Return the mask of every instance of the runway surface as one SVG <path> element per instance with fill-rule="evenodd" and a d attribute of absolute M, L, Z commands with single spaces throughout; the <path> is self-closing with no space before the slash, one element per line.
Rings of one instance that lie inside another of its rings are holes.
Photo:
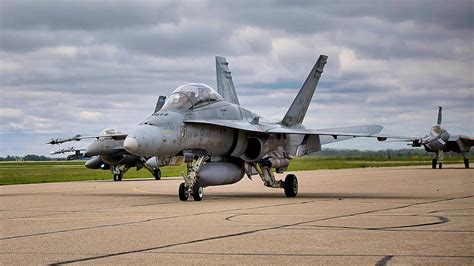
<path fill-rule="evenodd" d="M 203 202 L 179 202 L 177 188 L 182 179 L 152 180 L 96 181 L 6 186 L 0 187 L 0 264 L 62 264 L 77 263 L 100 264 L 188 264 L 359 264 L 368 265 L 403 264 L 474 264 L 474 170 L 446 164 L 446 169 L 432 170 L 429 166 L 417 167 L 380 168 L 297 172 L 300 188 L 297 198 L 285 198 L 282 190 L 265 188 L 257 176 L 253 181 L 246 178 L 234 185 L 206 188 Z"/>

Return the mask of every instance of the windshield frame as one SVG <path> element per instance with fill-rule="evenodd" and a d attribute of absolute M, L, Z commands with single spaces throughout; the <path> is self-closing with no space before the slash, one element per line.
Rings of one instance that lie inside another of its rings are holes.
<path fill-rule="evenodd" d="M 173 91 L 167 99 L 161 110 L 178 110 L 183 111 L 192 110 L 196 107 L 206 106 L 206 105 L 217 102 L 224 101 L 223 97 L 215 90 L 211 87 L 205 84 L 201 83 L 188 83 L 179 87 Z"/>

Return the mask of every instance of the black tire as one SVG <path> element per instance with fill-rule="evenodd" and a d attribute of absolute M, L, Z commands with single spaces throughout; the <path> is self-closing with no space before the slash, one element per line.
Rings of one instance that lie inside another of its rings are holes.
<path fill-rule="evenodd" d="M 464 159 L 464 162 L 465 168 L 469 168 L 469 161 L 466 157 L 466 159 Z"/>
<path fill-rule="evenodd" d="M 437 163 L 437 159 L 432 159 L 432 169 L 436 169 Z"/>
<path fill-rule="evenodd" d="M 185 183 L 181 183 L 179 187 L 178 193 L 179 195 L 179 199 L 182 201 L 187 201 L 189 194 L 188 196 L 186 185 L 185 187 Z"/>
<path fill-rule="evenodd" d="M 443 165 L 441 161 L 438 166 L 439 169 L 442 169 Z"/>
<path fill-rule="evenodd" d="M 158 167 L 157 169 L 154 169 L 153 174 L 153 175 L 155 178 L 155 180 L 160 180 L 161 178 L 161 171 Z"/>
<path fill-rule="evenodd" d="M 121 181 L 123 178 L 124 177 L 120 174 L 114 174 L 113 176 L 113 180 L 116 181 Z"/>
<path fill-rule="evenodd" d="M 198 182 L 196 182 L 193 187 L 193 197 L 195 201 L 201 201 L 203 198 L 203 186 Z"/>
<path fill-rule="evenodd" d="M 294 174 L 290 174 L 286 176 L 284 183 L 284 190 L 286 197 L 294 197 L 297 195 L 298 191 L 298 182 L 297 178 Z"/>

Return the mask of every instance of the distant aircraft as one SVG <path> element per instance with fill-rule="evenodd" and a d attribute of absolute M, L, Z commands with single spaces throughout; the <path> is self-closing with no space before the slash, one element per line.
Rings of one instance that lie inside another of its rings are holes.
<path fill-rule="evenodd" d="M 270 121 L 240 106 L 229 69 L 225 58 L 216 56 L 216 64 L 218 92 L 203 83 L 191 83 L 180 86 L 169 96 L 162 109 L 154 113 L 138 126 L 135 131 L 125 138 L 124 147 L 127 151 L 138 156 L 152 157 L 147 161 L 148 166 L 158 167 L 178 157 L 183 157 L 187 165 L 187 174 L 183 176 L 184 182 L 180 184 L 178 192 L 180 200 L 185 201 L 191 195 L 197 202 L 203 199 L 203 187 L 231 184 L 240 181 L 245 174 L 249 177 L 258 174 L 266 187 L 283 188 L 287 197 L 296 197 L 298 190 L 298 180 L 294 174 L 288 174 L 284 181 L 275 179 L 274 172 L 283 173 L 294 156 L 303 156 L 320 150 L 322 144 L 357 137 L 370 137 L 381 131 L 382 127 L 377 125 L 348 127 L 318 130 L 305 129 L 302 123 L 328 57 L 322 54 L 317 61 L 282 121 Z"/>
<path fill-rule="evenodd" d="M 81 151 L 85 151 L 85 149 L 76 149 L 73 147 L 67 147 L 69 148 L 65 148 L 49 153 L 52 155 L 62 154 L 72 152 L 74 152 L 74 154 L 70 155 L 67 156 L 66 160 L 77 160 L 82 159 L 88 157 Z"/>
<path fill-rule="evenodd" d="M 86 149 L 77 150 L 72 147 L 54 152 L 50 154 L 57 154 L 70 152 L 74 152 L 76 153 L 67 157 L 68 160 L 75 159 L 80 159 L 84 157 L 94 157 L 86 161 L 85 165 L 87 168 L 94 169 L 111 170 L 114 181 L 121 181 L 124 175 L 130 168 L 135 167 L 139 170 L 143 168 L 147 169 L 155 178 L 157 180 L 161 179 L 161 170 L 157 167 L 151 167 L 146 164 L 148 157 L 133 155 L 127 152 L 122 145 L 127 135 L 118 131 L 115 129 L 105 129 L 97 136 L 83 136 L 79 134 L 73 137 L 63 139 L 59 138 L 53 139 L 46 144 L 60 144 L 72 141 L 79 141 L 85 139 L 97 139 L 87 146 Z M 155 108 L 155 112 L 159 111 L 164 104 L 166 97 L 164 96 L 160 96 Z M 169 161 L 169 165 L 180 164 L 180 161 Z M 84 155 L 80 151 L 85 151 Z"/>
<path fill-rule="evenodd" d="M 433 152 L 437 154 L 432 160 L 432 168 L 436 169 L 437 165 L 441 169 L 443 164 L 444 152 L 450 152 L 462 153 L 464 160 L 465 168 L 469 168 L 469 161 L 466 155 L 474 144 L 474 137 L 462 135 L 451 135 L 446 129 L 441 126 L 442 120 L 442 107 L 439 106 L 437 122 L 430 130 L 430 134 L 423 137 L 415 136 L 417 137 L 412 137 L 388 135 L 380 135 L 378 138 L 379 141 L 384 141 L 388 138 L 399 139 L 412 142 L 411 147 L 419 147 L 423 146 L 427 152 Z"/>

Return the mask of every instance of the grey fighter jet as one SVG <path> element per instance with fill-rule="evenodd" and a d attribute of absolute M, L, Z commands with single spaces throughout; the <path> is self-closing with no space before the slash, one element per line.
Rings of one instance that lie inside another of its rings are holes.
<path fill-rule="evenodd" d="M 83 153 L 82 152 L 86 150 L 84 149 L 76 149 L 73 147 L 69 147 L 67 148 L 63 148 L 59 150 L 51 152 L 50 154 L 53 155 L 69 153 L 73 152 L 73 154 L 67 156 L 66 160 L 77 160 L 82 159 L 88 157 Z"/>
<path fill-rule="evenodd" d="M 75 152 L 75 154 L 67 156 L 67 160 L 80 159 L 87 157 L 93 157 L 86 161 L 85 166 L 90 169 L 96 169 L 109 170 L 112 172 L 114 181 L 121 181 L 124 175 L 130 168 L 135 167 L 139 170 L 143 168 L 147 169 L 158 181 L 161 177 L 161 172 L 159 168 L 153 168 L 147 165 L 146 162 L 148 158 L 130 154 L 123 147 L 123 142 L 127 135 L 118 131 L 115 129 L 105 129 L 97 136 L 85 136 L 77 135 L 71 138 L 63 139 L 56 139 L 53 144 L 58 144 L 73 141 L 79 141 L 85 139 L 95 139 L 95 141 L 87 145 L 85 149 L 75 149 L 71 147 L 53 152 L 50 154 L 58 154 L 70 152 Z M 84 154 L 80 152 L 84 150 Z"/>
<path fill-rule="evenodd" d="M 224 57 L 216 57 L 216 63 L 218 92 L 205 84 L 197 83 L 184 84 L 173 91 L 160 111 L 156 112 L 139 124 L 135 131 L 127 136 L 124 142 L 125 149 L 132 154 L 140 156 L 151 157 L 146 163 L 151 166 L 158 167 L 182 157 L 187 165 L 187 173 L 183 176 L 184 182 L 180 184 L 178 191 L 180 200 L 185 201 L 191 195 L 197 202 L 203 199 L 203 187 L 232 184 L 241 180 L 245 173 L 249 178 L 258 174 L 267 188 L 283 188 L 287 197 L 296 197 L 298 190 L 298 180 L 294 174 L 288 174 L 284 181 L 275 179 L 274 171 L 283 174 L 293 157 L 306 155 L 320 150 L 322 144 L 357 137 L 370 137 L 381 131 L 382 127 L 377 125 L 349 127 L 320 130 L 305 129 L 302 123 L 328 57 L 321 55 L 317 61 L 282 121 L 270 121 L 240 106 L 227 63 Z"/>
<path fill-rule="evenodd" d="M 437 165 L 441 169 L 443 164 L 444 152 L 451 152 L 462 153 L 464 160 L 465 168 L 469 168 L 469 161 L 466 155 L 474 144 L 474 137 L 462 135 L 451 135 L 446 129 L 441 126 L 442 120 L 442 107 L 439 106 L 437 122 L 430 130 L 430 134 L 423 137 L 415 136 L 417 137 L 412 137 L 388 135 L 382 135 L 378 136 L 378 141 L 384 141 L 388 138 L 395 139 L 399 139 L 410 142 L 412 147 L 419 147 L 423 146 L 427 152 L 433 152 L 437 155 L 432 160 L 432 168 L 436 169 Z"/>
<path fill-rule="evenodd" d="M 139 156 L 130 154 L 124 149 L 123 144 L 124 140 L 128 135 L 113 129 L 105 129 L 97 136 L 83 136 L 79 134 L 69 138 L 57 138 L 53 139 L 46 144 L 52 144 L 52 145 L 75 141 L 79 141 L 85 139 L 96 139 L 84 149 L 77 150 L 71 147 L 53 152 L 50 154 L 57 154 L 71 152 L 75 152 L 75 154 L 67 156 L 67 159 L 81 159 L 85 157 L 93 157 L 87 161 L 86 160 L 85 166 L 90 169 L 94 169 L 111 170 L 114 181 L 120 181 L 123 179 L 123 175 L 131 168 L 136 167 L 138 171 L 142 168 L 147 169 L 155 178 L 157 180 L 161 179 L 161 170 L 157 167 L 152 167 L 146 164 L 148 157 Z M 161 109 L 165 102 L 166 98 L 165 96 L 160 96 L 155 108 L 155 112 L 157 112 Z M 169 164 L 172 165 L 174 161 L 170 161 Z M 86 151 L 83 153 L 80 151 Z"/>

